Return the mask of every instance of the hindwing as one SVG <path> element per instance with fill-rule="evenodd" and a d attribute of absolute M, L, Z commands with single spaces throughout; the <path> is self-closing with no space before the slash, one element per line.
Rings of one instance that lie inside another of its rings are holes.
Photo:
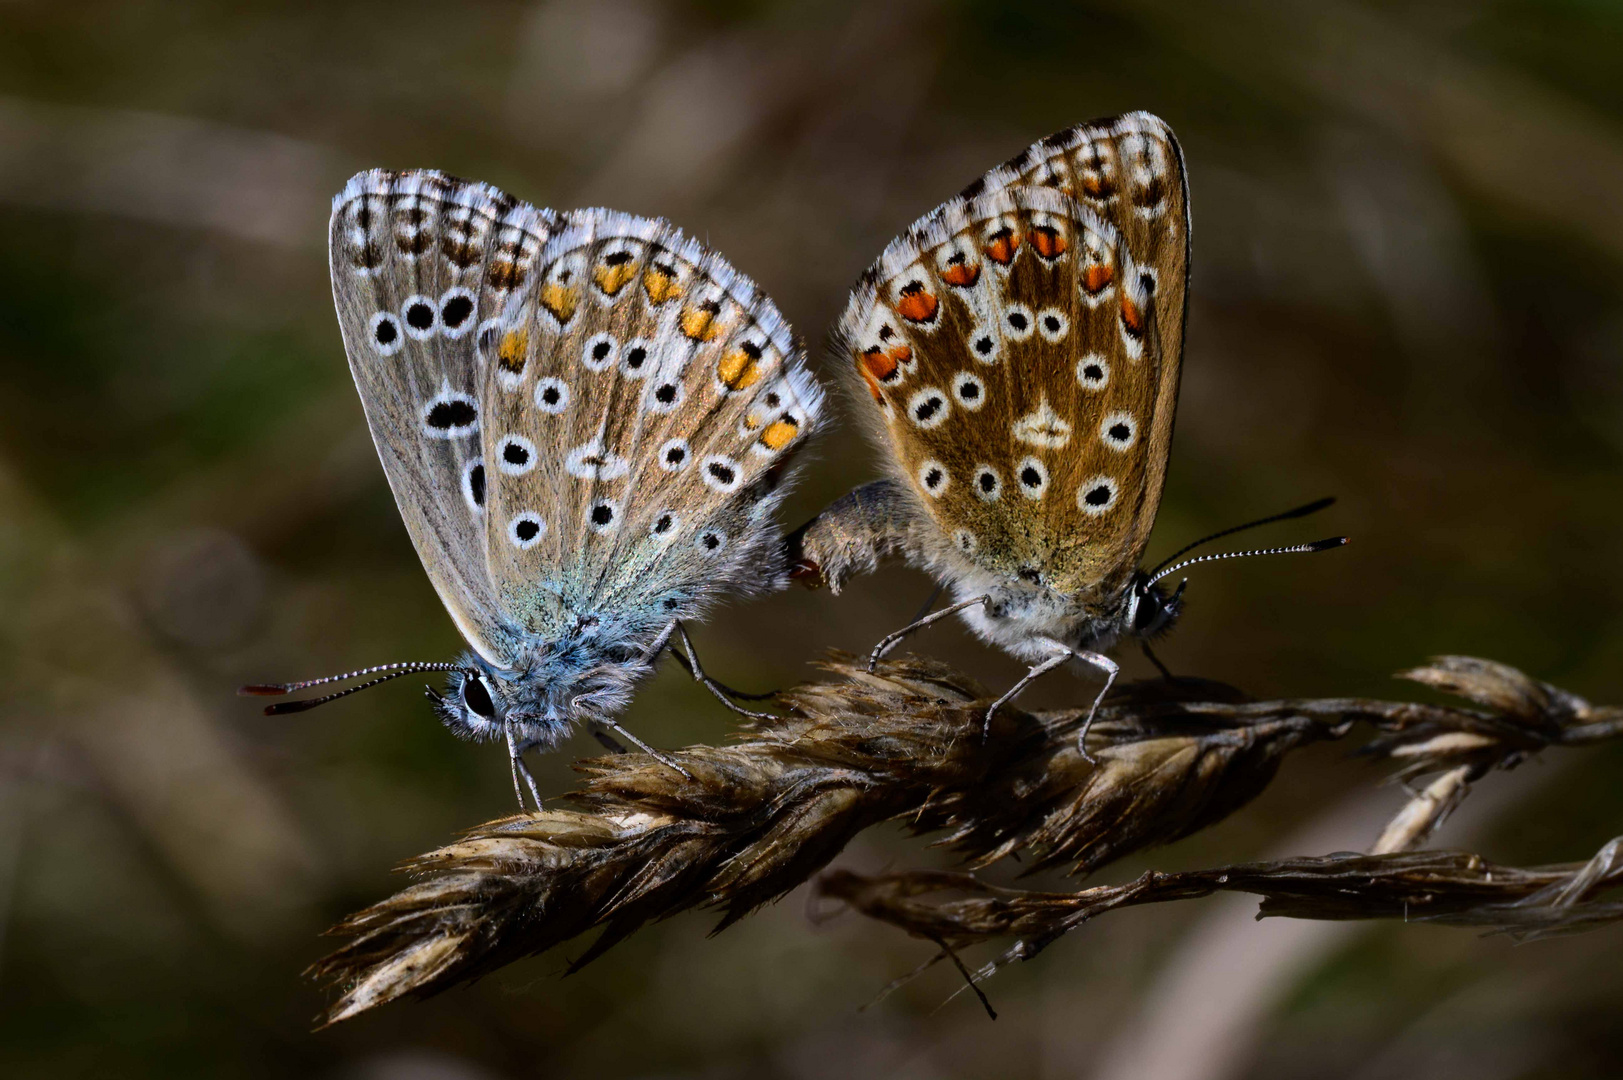
<path fill-rule="evenodd" d="M 1180 153 L 1167 127 L 1145 113 L 1079 127 L 1041 141 L 925 217 L 890 245 L 858 285 L 838 325 L 834 341 L 878 412 L 877 434 L 892 470 L 904 481 L 957 557 L 1003 578 L 1020 578 L 1068 593 L 1115 593 L 1136 569 L 1158 509 L 1170 445 L 1180 370 L 1188 265 L 1187 199 Z"/>

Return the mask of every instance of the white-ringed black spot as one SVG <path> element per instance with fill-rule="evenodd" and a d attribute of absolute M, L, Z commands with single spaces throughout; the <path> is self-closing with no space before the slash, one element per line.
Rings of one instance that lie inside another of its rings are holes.
<path fill-rule="evenodd" d="M 1045 491 L 1049 480 L 1048 470 L 1041 460 L 1033 456 L 1027 456 L 1016 466 L 1016 474 L 1022 494 L 1031 499 L 1041 498 Z"/>
<path fill-rule="evenodd" d="M 1100 516 L 1115 505 L 1119 488 L 1116 481 L 1108 476 L 1098 475 L 1084 481 L 1079 487 L 1077 495 L 1077 503 L 1082 512 L 1090 516 Z"/>
<path fill-rule="evenodd" d="M 697 538 L 696 545 L 703 553 L 709 556 L 716 556 L 725 548 L 727 538 L 724 534 L 716 530 L 706 530 Z"/>
<path fill-rule="evenodd" d="M 970 412 L 980 409 L 985 403 L 986 398 L 985 385 L 981 378 L 970 372 L 962 372 L 955 379 L 953 385 L 954 396 L 959 405 Z"/>
<path fill-rule="evenodd" d="M 659 452 L 659 462 L 662 469 L 669 472 L 679 471 L 685 467 L 690 455 L 690 448 L 686 440 L 679 438 L 672 438 L 662 445 Z"/>
<path fill-rule="evenodd" d="M 498 449 L 496 463 L 501 472 L 508 475 L 522 475 L 534 468 L 536 461 L 535 446 L 528 438 L 517 435 L 508 435 L 503 438 Z"/>
<path fill-rule="evenodd" d="M 1010 304 L 1004 315 L 1005 334 L 1012 340 L 1023 341 L 1035 331 L 1036 320 L 1029 307 L 1023 304 Z"/>
<path fill-rule="evenodd" d="M 632 339 L 622 348 L 620 370 L 628 378 L 642 378 L 649 372 L 650 344 L 644 339 Z"/>
<path fill-rule="evenodd" d="M 1104 357 L 1098 354 L 1088 354 L 1077 362 L 1077 378 L 1083 389 L 1091 391 L 1103 390 L 1108 384 L 1110 376 L 1110 365 Z"/>
<path fill-rule="evenodd" d="M 432 438 L 453 439 L 471 435 L 479 430 L 479 412 L 476 400 L 469 395 L 443 389 L 440 393 L 424 404 L 421 415 L 424 433 Z"/>
<path fill-rule="evenodd" d="M 1001 497 L 1002 483 L 1001 478 L 997 470 L 987 464 L 981 464 L 976 466 L 973 485 L 976 495 L 984 501 L 991 502 L 995 501 Z"/>
<path fill-rule="evenodd" d="M 741 481 L 741 467 L 737 461 L 722 455 L 710 455 L 702 462 L 702 477 L 705 484 L 713 489 L 723 492 L 731 492 L 737 488 Z"/>
<path fill-rule="evenodd" d="M 463 336 L 474 325 L 475 299 L 470 291 L 461 287 L 453 287 L 441 295 L 439 303 L 439 317 L 443 336 L 454 339 Z"/>
<path fill-rule="evenodd" d="M 369 326 L 369 334 L 374 348 L 380 355 L 390 356 L 399 350 L 403 341 L 398 320 L 392 313 L 380 312 L 372 317 Z"/>
<path fill-rule="evenodd" d="M 509 523 L 508 532 L 510 540 L 514 545 L 522 550 L 532 547 L 541 540 L 547 529 L 546 523 L 539 514 L 526 510 L 514 516 Z"/>
<path fill-rule="evenodd" d="M 650 536 L 667 541 L 673 537 L 679 529 L 680 521 L 677 515 L 669 511 L 662 511 L 655 519 L 650 529 Z"/>
<path fill-rule="evenodd" d="M 538 380 L 535 392 L 536 407 L 542 412 L 555 415 L 563 412 L 568 406 L 570 398 L 570 390 L 568 384 L 556 377 L 547 377 Z"/>
<path fill-rule="evenodd" d="M 427 296 L 415 295 L 404 301 L 401 308 L 407 335 L 416 340 L 425 340 L 433 336 L 438 326 L 438 315 L 434 301 Z"/>
<path fill-rule="evenodd" d="M 611 333 L 601 332 L 588 339 L 583 348 L 582 363 L 590 371 L 601 372 L 616 362 L 619 343 Z"/>
<path fill-rule="evenodd" d="M 944 493 L 950 484 L 950 473 L 941 462 L 931 459 L 921 464 L 916 474 L 918 482 L 925 492 L 933 497 L 938 497 Z"/>
<path fill-rule="evenodd" d="M 670 412 L 680 404 L 683 398 L 682 388 L 679 384 L 672 382 L 666 382 L 658 385 L 649 393 L 648 406 L 651 411 L 662 413 Z"/>
<path fill-rule="evenodd" d="M 933 428 L 946 420 L 950 410 L 946 397 L 938 388 L 926 387 L 916 392 L 910 399 L 907 408 L 909 416 L 918 427 L 925 429 Z"/>
<path fill-rule="evenodd" d="M 1119 411 L 1106 415 L 1099 426 L 1101 440 L 1111 449 L 1120 451 L 1128 449 L 1134 445 L 1138 431 L 1136 421 L 1130 413 Z"/>
<path fill-rule="evenodd" d="M 594 532 L 603 533 L 615 528 L 619 518 L 619 506 L 612 500 L 599 500 L 592 505 L 588 513 L 588 523 Z"/>
<path fill-rule="evenodd" d="M 484 464 L 480 458 L 474 457 L 464 464 L 462 489 L 464 498 L 475 517 L 481 516 L 484 510 L 486 495 L 486 478 Z"/>
<path fill-rule="evenodd" d="M 1052 343 L 1058 343 L 1066 337 L 1070 328 L 1070 320 L 1064 312 L 1054 307 L 1048 307 L 1037 315 L 1038 330 L 1044 339 Z"/>

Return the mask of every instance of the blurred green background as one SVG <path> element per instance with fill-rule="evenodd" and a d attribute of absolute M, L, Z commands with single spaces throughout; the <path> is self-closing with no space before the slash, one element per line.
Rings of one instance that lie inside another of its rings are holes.
<path fill-rule="evenodd" d="M 1228 680 L 1257 695 L 1411 694 L 1388 674 L 1440 651 L 1488 655 L 1603 702 L 1623 702 L 1623 500 L 1623 6 L 1609 0 L 1064 4 L 960 2 L 60 3 L 14 0 L 0 7 L 0 852 L 0 1073 L 8 1077 L 914 1077 L 1560 1077 L 1616 1075 L 1623 1056 L 1623 940 L 1616 931 L 1522 947 L 1439 927 L 1252 923 L 1253 904 L 1209 901 L 1113 914 L 991 982 L 995 1025 L 942 969 L 868 1010 L 861 1007 L 930 948 L 853 917 L 809 921 L 803 891 L 711 941 L 699 915 L 649 928 L 577 976 L 560 979 L 567 948 L 453 993 L 310 1035 L 323 993 L 300 978 L 332 920 L 401 884 L 389 867 L 511 807 L 504 755 L 453 741 L 406 680 L 314 714 L 267 720 L 234 686 L 401 659 L 447 659 L 460 646 L 400 527 L 345 368 L 322 250 L 330 196 L 361 167 L 438 167 L 555 207 L 601 204 L 670 218 L 753 276 L 815 345 L 862 268 L 910 221 L 1034 139 L 1085 118 L 1149 108 L 1173 124 L 1190 162 L 1195 259 L 1184 385 L 1168 491 L 1151 557 L 1204 532 L 1333 492 L 1337 508 L 1267 540 L 1349 532 L 1355 544 L 1331 555 L 1204 568 L 1164 658 L 1175 670 Z M 1260 802 L 1210 832 L 1101 875 L 1366 846 L 1404 795 L 1338 746 L 1300 753 Z M 924 577 L 896 567 L 840 597 L 798 591 L 725 610 L 696 634 L 707 668 L 749 690 L 793 682 L 829 647 L 861 648 L 906 620 L 930 591 Z M 1437 839 L 1508 861 L 1580 860 L 1623 827 L 1623 753 L 1601 748 L 1488 778 Z M 726 738 L 732 719 L 670 668 L 642 693 L 626 723 L 663 746 Z M 875 470 L 850 426 L 825 437 L 788 514 L 797 521 Z M 916 644 L 1005 686 L 1018 666 L 946 626 Z M 944 862 L 896 830 L 875 830 L 842 857 L 857 869 Z M 584 737 L 537 769 L 548 791 L 567 790 Z M 1027 703 L 1080 702 L 1085 684 L 1052 676 Z"/>

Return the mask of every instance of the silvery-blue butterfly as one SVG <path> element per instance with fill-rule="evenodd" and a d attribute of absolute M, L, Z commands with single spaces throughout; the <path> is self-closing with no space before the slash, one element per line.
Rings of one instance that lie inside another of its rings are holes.
<path fill-rule="evenodd" d="M 581 720 L 607 728 L 670 763 L 614 721 L 663 649 L 679 640 L 695 675 L 726 700 L 698 667 L 683 627 L 725 595 L 761 593 L 785 583 L 782 543 L 775 516 L 792 456 L 819 422 L 824 394 L 805 367 L 803 351 L 772 302 L 731 265 L 667 223 L 600 208 L 556 213 L 437 171 L 371 171 L 356 175 L 334 201 L 329 240 L 333 291 L 350 367 L 397 506 L 429 577 L 470 649 L 453 664 L 391 664 L 332 678 L 244 689 L 272 695 L 368 674 L 381 677 L 326 697 L 271 706 L 271 711 L 296 711 L 410 672 L 450 671 L 446 694 L 428 691 L 436 713 L 459 737 L 506 740 L 517 792 L 521 774 L 540 803 L 522 754 L 557 746 Z"/>

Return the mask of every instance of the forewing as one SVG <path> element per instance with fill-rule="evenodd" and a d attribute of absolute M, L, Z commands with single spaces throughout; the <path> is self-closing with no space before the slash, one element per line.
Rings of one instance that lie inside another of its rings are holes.
<path fill-rule="evenodd" d="M 783 469 L 819 421 L 823 394 L 804 367 L 803 353 L 770 300 L 721 258 L 663 222 L 604 210 L 571 211 L 543 253 L 538 292 L 479 338 L 490 418 L 483 433 L 490 474 L 486 543 L 498 601 L 536 634 L 581 616 L 619 620 L 632 636 L 675 615 L 690 616 L 719 594 L 767 589 L 781 580 L 778 532 L 771 512 L 782 496 Z"/>
<path fill-rule="evenodd" d="M 432 582 L 462 634 L 482 656 L 501 667 L 513 660 L 512 632 L 488 573 L 484 536 L 481 375 L 475 348 L 479 326 L 525 304 L 536 288 L 538 258 L 557 221 L 553 212 L 528 206 L 487 185 L 460 180 L 435 171 L 394 172 L 375 170 L 358 174 L 334 200 L 329 249 L 334 296 L 349 362 L 375 443 L 407 530 Z"/>
<path fill-rule="evenodd" d="M 1181 158 L 1169 130 L 1152 116 L 1138 115 L 1075 128 L 1044 140 L 922 219 L 891 245 L 859 284 L 839 325 L 836 341 L 879 410 L 881 439 L 891 464 L 961 556 L 999 576 L 1028 579 L 1065 592 L 1112 594 L 1121 588 L 1142 555 L 1162 495 L 1179 379 L 1187 278 L 1188 222 Z"/>

